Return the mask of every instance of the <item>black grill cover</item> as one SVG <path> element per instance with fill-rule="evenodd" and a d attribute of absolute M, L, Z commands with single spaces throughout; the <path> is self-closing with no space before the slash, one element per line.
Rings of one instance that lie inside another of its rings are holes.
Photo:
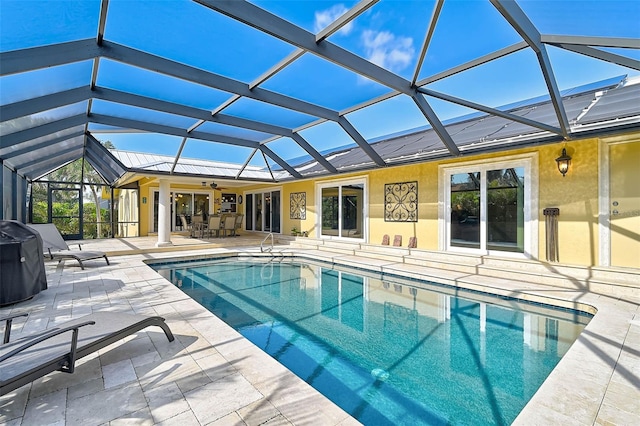
<path fill-rule="evenodd" d="M 47 288 L 47 284 L 44 264 L 43 245 L 40 235 L 23 224 L 16 221 L 0 221 L 0 306 L 16 303 L 30 298 Z"/>

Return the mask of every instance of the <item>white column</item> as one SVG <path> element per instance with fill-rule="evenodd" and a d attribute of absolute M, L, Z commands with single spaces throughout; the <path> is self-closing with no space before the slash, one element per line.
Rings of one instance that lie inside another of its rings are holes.
<path fill-rule="evenodd" d="M 163 247 L 172 245 L 170 238 L 171 217 L 170 192 L 170 182 L 166 179 L 159 179 L 159 192 L 158 215 L 158 240 L 155 247 Z"/>

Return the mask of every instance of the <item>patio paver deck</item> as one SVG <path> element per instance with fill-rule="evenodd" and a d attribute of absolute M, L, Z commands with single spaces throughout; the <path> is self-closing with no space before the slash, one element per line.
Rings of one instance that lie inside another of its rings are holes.
<path fill-rule="evenodd" d="M 84 271 L 71 263 L 64 265 L 46 262 L 49 289 L 28 301 L 0 309 L 0 315 L 17 311 L 31 312 L 27 321 L 15 321 L 13 337 L 37 331 L 66 320 L 101 310 L 129 312 L 164 316 L 177 339 L 170 344 L 161 331 L 150 329 L 129 337 L 109 350 L 105 350 L 81 360 L 75 374 L 53 373 L 0 398 L 0 423 L 12 425 L 55 424 L 75 425 L 132 424 L 227 425 L 292 424 L 350 425 L 358 422 L 145 265 L 144 260 L 234 252 L 256 252 L 263 236 L 202 240 L 171 236 L 175 246 L 168 250 L 155 248 L 155 237 L 89 242 L 87 248 L 110 252 L 111 266 L 89 262 Z M 496 293 L 552 297 L 596 306 L 598 313 L 517 419 L 518 424 L 640 424 L 640 298 L 622 298 L 577 290 L 543 286 L 442 271 L 442 278 L 461 286 L 475 286 Z M 279 246 L 275 249 L 284 253 L 305 252 L 304 249 Z M 434 268 L 423 268 L 427 278 L 437 278 Z M 421 268 L 411 265 L 411 273 L 415 274 Z M 391 267 L 393 261 L 379 261 Z"/>

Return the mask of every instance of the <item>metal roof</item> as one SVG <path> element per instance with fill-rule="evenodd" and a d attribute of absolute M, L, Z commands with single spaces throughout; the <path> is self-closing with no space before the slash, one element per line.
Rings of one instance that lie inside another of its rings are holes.
<path fill-rule="evenodd" d="M 128 172 L 137 174 L 187 176 L 199 179 L 207 179 L 222 178 L 227 180 L 256 181 L 282 180 L 290 176 L 285 172 L 273 172 L 273 176 L 269 171 L 257 166 L 245 166 L 238 164 L 181 157 L 176 161 L 174 157 L 162 155 L 118 150 L 110 150 L 110 154 L 120 161 L 126 168 Z"/>
<path fill-rule="evenodd" d="M 314 2 L 219 0 L 144 2 L 26 2 L 2 0 L 0 18 L 0 160 L 6 166 L 31 180 L 83 155 L 109 183 L 119 183 L 129 167 L 125 157 L 110 157 L 97 140 L 99 134 L 157 135 L 158 141 L 146 145 L 150 152 L 161 144 L 161 137 L 171 138 L 172 157 L 147 162 L 139 171 L 203 175 L 239 180 L 281 181 L 429 159 L 579 137 L 585 133 L 612 132 L 638 127 L 639 85 L 597 88 L 583 92 L 570 92 L 564 76 L 592 69 L 586 62 L 614 66 L 617 75 L 640 72 L 640 30 L 605 18 L 621 13 L 633 16 L 640 8 L 635 2 L 589 2 L 568 8 L 559 2 L 494 0 L 474 2 L 363 0 L 357 3 L 330 1 Z M 594 18 L 599 25 L 573 26 L 582 9 L 601 8 Z M 399 131 L 426 125 L 428 130 L 384 139 L 380 124 Z M 236 167 L 180 161 L 182 156 L 195 156 L 241 165 Z M 403 113 L 389 122 L 376 114 L 376 108 L 390 105 Z M 450 124 L 453 108 L 460 112 L 479 111 L 474 118 Z M 531 99 L 534 94 L 545 97 L 538 103 L 500 108 L 507 103 Z M 556 65 L 567 55 L 575 59 L 575 68 Z M 471 75 L 473 87 L 457 84 L 463 75 Z M 486 85 L 485 97 L 475 96 Z"/>

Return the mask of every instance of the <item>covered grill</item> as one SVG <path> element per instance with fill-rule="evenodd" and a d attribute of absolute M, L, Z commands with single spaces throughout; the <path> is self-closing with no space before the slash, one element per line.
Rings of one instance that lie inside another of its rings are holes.
<path fill-rule="evenodd" d="M 30 298 L 47 288 L 47 284 L 44 265 L 43 245 L 40 235 L 23 224 L 16 221 L 0 221 L 0 306 L 16 303 Z"/>

